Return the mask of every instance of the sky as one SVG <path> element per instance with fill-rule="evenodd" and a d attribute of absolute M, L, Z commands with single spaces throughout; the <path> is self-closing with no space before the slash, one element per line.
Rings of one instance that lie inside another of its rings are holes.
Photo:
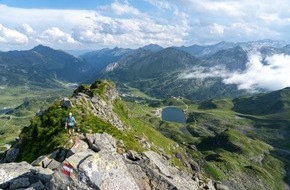
<path fill-rule="evenodd" d="M 221 41 L 238 42 L 253 41 L 265 39 L 280 40 L 290 42 L 290 4 L 288 0 L 218 0 L 96 0 L 0 0 L 0 51 L 29 49 L 39 44 L 46 45 L 56 49 L 73 50 L 80 50 L 97 49 L 118 47 L 135 48 L 150 44 L 158 44 L 164 47 L 185 45 L 189 46 L 194 44 L 205 45 L 217 43 Z"/>

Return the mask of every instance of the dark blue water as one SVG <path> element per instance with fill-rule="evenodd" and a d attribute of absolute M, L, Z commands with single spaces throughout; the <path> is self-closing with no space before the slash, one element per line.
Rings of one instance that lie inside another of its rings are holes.
<path fill-rule="evenodd" d="M 162 120 L 176 122 L 180 123 L 184 123 L 186 122 L 186 118 L 184 112 L 183 113 L 182 109 L 175 107 L 167 107 L 162 110 Z"/>

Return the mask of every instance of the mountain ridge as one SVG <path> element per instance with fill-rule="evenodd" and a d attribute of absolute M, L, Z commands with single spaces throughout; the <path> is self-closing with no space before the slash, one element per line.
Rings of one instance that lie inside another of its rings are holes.
<path fill-rule="evenodd" d="M 0 53 L 0 63 L 1 67 L 0 71 L 2 76 L 2 80 L 0 80 L 0 85 L 13 85 L 17 86 L 20 85 L 31 84 L 41 86 L 41 85 L 52 86 L 62 86 L 57 82 L 57 80 L 69 82 L 80 82 L 92 77 L 93 71 L 90 65 L 83 60 L 67 53 L 63 51 L 53 49 L 42 45 L 40 45 L 30 50 L 22 51 L 14 51 L 4 52 Z"/>
<path fill-rule="evenodd" d="M 0 81 L 0 85 L 24 85 L 28 87 L 31 85 L 59 87 L 64 85 L 60 83 L 89 83 L 93 82 L 95 78 L 106 78 L 114 80 L 117 82 L 125 82 L 131 87 L 139 89 L 151 96 L 158 98 L 167 98 L 172 95 L 177 96 L 182 96 L 199 101 L 207 99 L 222 97 L 235 97 L 252 93 L 255 91 L 239 90 L 236 84 L 225 84 L 223 78 L 237 72 L 244 72 L 248 61 L 249 48 L 258 48 L 261 52 L 263 57 L 272 55 L 278 53 L 288 53 L 287 45 L 284 47 L 282 42 L 267 40 L 261 41 L 229 43 L 231 42 L 220 42 L 220 43 L 202 47 L 210 49 L 206 55 L 200 56 L 193 56 L 184 51 L 174 47 L 163 48 L 155 44 L 151 44 L 138 49 L 118 48 L 97 50 L 93 52 L 89 52 L 84 56 L 78 57 L 72 56 L 62 51 L 52 49 L 42 45 L 37 46 L 30 50 L 24 51 L 18 51 L 2 52 L 0 55 L 0 70 L 2 77 Z M 144 82 L 137 80 L 140 76 Z M 200 47 L 198 44 L 191 47 Z M 256 91 L 261 93 L 262 88 Z M 153 52 L 149 49 L 153 47 Z M 146 80 L 150 84 L 145 84 Z M 153 87 L 151 90 L 149 86 Z"/>

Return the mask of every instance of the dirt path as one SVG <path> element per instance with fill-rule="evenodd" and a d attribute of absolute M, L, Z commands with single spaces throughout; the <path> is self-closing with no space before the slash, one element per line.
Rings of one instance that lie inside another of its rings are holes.
<path fill-rule="evenodd" d="M 0 118 L 8 118 L 9 116 L 9 119 L 4 123 L 3 127 L 6 127 L 11 120 L 14 119 L 18 119 L 31 118 L 35 115 L 33 113 L 32 115 L 22 116 L 21 117 L 10 115 L 0 115 Z"/>

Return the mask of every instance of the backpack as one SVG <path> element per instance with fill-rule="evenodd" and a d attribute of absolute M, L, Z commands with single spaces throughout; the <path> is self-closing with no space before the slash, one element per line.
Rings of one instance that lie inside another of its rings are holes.
<path fill-rule="evenodd" d="M 72 115 L 72 117 L 67 117 L 66 121 L 69 127 L 70 126 L 74 126 L 75 124 L 75 119 Z"/>

